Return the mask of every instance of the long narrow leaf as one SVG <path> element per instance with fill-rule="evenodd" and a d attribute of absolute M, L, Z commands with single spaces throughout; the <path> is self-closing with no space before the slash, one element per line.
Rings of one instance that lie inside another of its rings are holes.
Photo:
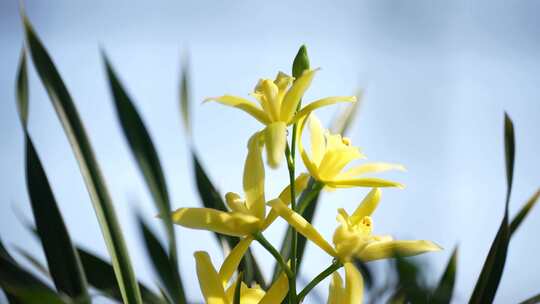
<path fill-rule="evenodd" d="M 496 236 L 492 244 L 481 272 L 470 299 L 470 303 L 491 303 L 495 297 L 505 265 L 510 237 L 510 227 L 508 221 L 508 210 L 511 191 L 512 187 L 515 150 L 515 140 L 513 124 L 509 116 L 505 112 L 505 123 L 504 127 L 505 143 L 506 174 L 507 178 L 507 190 L 504 216 Z"/>
<path fill-rule="evenodd" d="M 536 204 L 540 197 L 540 189 L 538 189 L 525 204 L 515 217 L 513 219 L 510 224 L 510 236 L 513 236 L 514 232 L 516 231 L 530 211 L 534 206 Z"/>
<path fill-rule="evenodd" d="M 530 298 L 519 303 L 520 304 L 531 304 L 540 303 L 540 294 L 538 294 Z"/>
<path fill-rule="evenodd" d="M 191 137 L 191 122 L 189 101 L 190 99 L 189 91 L 190 83 L 190 79 L 188 62 L 187 60 L 182 63 L 181 70 L 181 74 L 179 88 L 180 95 L 179 93 L 180 110 L 185 130 L 187 135 Z"/>
<path fill-rule="evenodd" d="M 22 15 L 27 45 L 30 51 L 34 65 L 56 111 L 65 131 L 79 165 L 80 170 L 84 179 L 100 225 L 104 239 L 111 257 L 124 302 L 129 303 L 141 303 L 141 295 L 137 284 L 126 247 L 110 196 L 107 189 L 90 143 L 71 97 L 50 57 L 35 33 L 27 17 Z"/>
<path fill-rule="evenodd" d="M 89 284 L 98 290 L 111 297 L 119 301 L 122 301 L 122 294 L 117 281 L 115 279 L 115 273 L 112 265 L 106 261 L 92 253 L 79 247 L 77 249 Z M 139 290 L 140 288 L 143 303 L 162 304 L 166 302 L 161 297 L 157 295 L 147 287 L 141 283 L 137 282 Z"/>
<path fill-rule="evenodd" d="M 453 252 L 449 260 L 443 275 L 440 280 L 437 287 L 434 292 L 432 298 L 431 303 L 439 303 L 441 304 L 450 303 L 452 297 L 455 284 L 455 280 L 457 264 L 458 254 L 458 248 L 456 247 Z"/>
<path fill-rule="evenodd" d="M 147 252 L 152 262 L 155 271 L 166 290 L 168 295 L 170 296 L 174 303 L 182 304 L 186 302 L 183 286 L 179 280 L 178 272 L 175 270 L 177 265 L 171 265 L 171 261 L 168 257 L 166 252 L 161 243 L 150 229 L 144 222 L 140 215 L 138 218 L 139 227 L 144 240 Z"/>
<path fill-rule="evenodd" d="M 113 97 L 117 115 L 121 124 L 123 132 L 128 142 L 136 161 L 150 191 L 159 214 L 169 214 L 171 211 L 169 195 L 165 179 L 160 161 L 152 140 L 142 120 L 131 99 L 122 85 L 106 55 L 103 55 L 105 66 L 109 81 L 110 87 Z M 166 282 L 177 286 L 166 285 L 169 296 L 173 299 L 175 303 L 181 303 L 186 301 L 183 292 L 182 284 L 178 269 L 175 234 L 170 217 L 165 216 L 161 218 L 167 233 L 169 252 L 168 258 L 169 260 L 167 268 L 171 270 L 172 281 Z"/>

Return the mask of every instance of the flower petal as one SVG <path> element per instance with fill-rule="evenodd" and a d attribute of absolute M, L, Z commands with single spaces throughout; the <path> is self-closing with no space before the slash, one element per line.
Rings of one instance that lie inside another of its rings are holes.
<path fill-rule="evenodd" d="M 305 173 L 301 173 L 295 180 L 295 194 L 297 198 L 304 190 L 307 186 L 310 176 Z M 279 199 L 288 206 L 291 202 L 290 184 L 279 194 Z M 265 230 L 269 225 L 273 223 L 278 216 L 276 211 L 272 209 L 269 213 L 264 222 L 262 226 L 261 230 Z"/>
<path fill-rule="evenodd" d="M 333 273 L 331 284 L 330 282 L 329 292 L 327 304 L 342 304 L 344 300 L 344 292 L 343 281 L 341 277 L 337 271 Z"/>
<path fill-rule="evenodd" d="M 418 255 L 426 252 L 443 250 L 442 248 L 433 242 L 424 240 L 410 241 L 396 241 L 382 241 L 370 243 L 356 256 L 364 262 L 375 260 L 395 257 L 397 255 L 402 257 Z"/>
<path fill-rule="evenodd" d="M 224 261 L 219 271 L 219 276 L 221 280 L 222 284 L 224 288 L 226 287 L 228 282 L 238 267 L 245 253 L 248 249 L 250 245 L 253 240 L 253 236 L 248 236 L 240 241 L 231 251 Z"/>
<path fill-rule="evenodd" d="M 246 99 L 240 97 L 228 95 L 223 95 L 225 96 L 207 98 L 205 101 L 215 101 L 225 105 L 232 106 L 244 111 L 249 114 L 260 122 L 266 125 L 270 123 L 270 121 L 264 111 L 263 111 L 254 103 Z"/>
<path fill-rule="evenodd" d="M 350 217 L 350 220 L 354 225 L 360 222 L 364 216 L 370 216 L 374 211 L 377 207 L 381 198 L 382 193 L 379 188 L 373 188 L 363 200 L 357 208 Z"/>
<path fill-rule="evenodd" d="M 255 133 L 250 139 L 248 143 L 248 154 L 245 161 L 243 180 L 243 187 L 246 197 L 246 205 L 252 214 L 262 220 L 264 220 L 265 214 L 265 176 L 264 165 L 261 154 L 260 133 Z"/>
<path fill-rule="evenodd" d="M 353 178 L 360 175 L 368 173 L 376 173 L 388 171 L 392 170 L 405 171 L 405 167 L 399 164 L 395 164 L 387 163 L 379 162 L 381 163 L 368 163 L 357 166 L 346 171 L 338 175 L 337 178 L 344 179 L 348 179 Z"/>
<path fill-rule="evenodd" d="M 287 92 L 284 97 L 281 105 L 280 120 L 289 123 L 293 117 L 299 103 L 305 92 L 309 87 L 314 76 L 318 69 L 313 70 L 308 70 L 303 73 L 298 79 L 296 79 L 291 87 Z"/>
<path fill-rule="evenodd" d="M 335 188 L 339 188 L 362 187 L 396 187 L 401 189 L 405 186 L 397 182 L 389 181 L 384 179 L 378 178 L 373 178 L 365 177 L 367 178 L 344 179 L 322 180 L 327 186 Z"/>
<path fill-rule="evenodd" d="M 264 297 L 260 300 L 258 304 L 268 304 L 281 303 L 287 294 L 289 288 L 288 283 L 288 279 L 284 273 L 282 273 L 266 293 Z"/>
<path fill-rule="evenodd" d="M 289 208 L 279 199 L 276 199 L 269 202 L 268 203 L 276 212 L 292 226 L 301 234 L 305 237 L 313 242 L 330 255 L 335 257 L 337 254 L 334 249 L 313 226 L 300 215 Z"/>
<path fill-rule="evenodd" d="M 199 251 L 194 253 L 195 258 L 196 262 L 197 274 L 200 286 L 200 288 L 206 303 L 209 304 L 229 304 L 219 278 L 217 273 L 211 262 L 209 255 L 203 251 Z"/>
<path fill-rule="evenodd" d="M 325 130 L 322 126 L 320 121 L 315 115 L 311 115 L 309 119 L 310 135 L 311 154 L 311 158 L 314 164 L 318 167 L 320 166 L 320 163 L 324 155 L 326 148 L 326 143 L 324 134 Z"/>
<path fill-rule="evenodd" d="M 268 163 L 272 168 L 277 168 L 281 162 L 284 156 L 287 139 L 287 127 L 285 123 L 280 121 L 269 124 L 264 130 L 264 139 L 267 153 L 267 157 Z"/>
<path fill-rule="evenodd" d="M 344 263 L 345 273 L 345 280 L 344 301 L 341 303 L 348 304 L 353 304 L 362 303 L 363 299 L 364 284 L 362 276 L 354 264 L 350 263 Z"/>
<path fill-rule="evenodd" d="M 249 235 L 258 230 L 261 223 L 259 219 L 251 215 L 235 212 L 226 212 L 208 208 L 179 208 L 171 214 L 171 218 L 174 223 L 188 228 L 197 229 L 208 230 L 232 236 L 244 236 Z"/>
<path fill-rule="evenodd" d="M 295 114 L 291 122 L 294 123 L 304 116 L 308 115 L 315 110 L 319 108 L 341 102 L 356 102 L 357 100 L 356 96 L 335 96 L 331 97 L 327 97 L 313 102 L 304 107 L 299 111 Z"/>
<path fill-rule="evenodd" d="M 312 177 L 318 180 L 320 179 L 318 171 L 318 167 L 308 155 L 303 146 L 301 137 L 303 133 L 304 128 L 307 121 L 307 116 L 305 119 L 301 119 L 299 122 L 300 127 L 298 128 L 297 129 L 297 137 L 296 135 L 298 149 L 299 149 L 302 159 L 307 170 L 308 170 Z"/>

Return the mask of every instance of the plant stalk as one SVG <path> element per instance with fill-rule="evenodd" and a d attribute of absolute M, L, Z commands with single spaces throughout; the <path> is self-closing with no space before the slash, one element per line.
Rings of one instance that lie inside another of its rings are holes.
<path fill-rule="evenodd" d="M 306 295 L 317 285 L 323 280 L 330 275 L 343 266 L 343 265 L 340 261 L 336 260 L 334 260 L 334 262 L 328 267 L 324 270 L 311 281 L 305 287 L 298 295 L 298 303 L 301 303 Z"/>

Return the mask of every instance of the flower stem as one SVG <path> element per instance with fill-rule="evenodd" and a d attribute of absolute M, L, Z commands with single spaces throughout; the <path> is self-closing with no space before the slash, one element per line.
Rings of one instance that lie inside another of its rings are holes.
<path fill-rule="evenodd" d="M 305 296 L 317 285 L 323 280 L 330 275 L 343 266 L 343 265 L 340 261 L 336 260 L 331 264 L 331 265 L 324 270 L 311 281 L 305 287 L 298 295 L 298 303 L 301 303 Z"/>
<path fill-rule="evenodd" d="M 296 204 L 295 181 L 295 155 L 296 127 L 296 123 L 293 127 L 293 133 L 291 143 L 291 147 L 289 150 L 289 144 L 287 143 L 285 152 L 286 156 L 289 175 L 290 186 L 291 208 L 292 210 L 296 210 Z M 291 270 L 295 277 L 296 276 L 297 270 L 297 233 L 295 229 L 290 227 L 292 233 L 290 258 L 291 260 Z M 296 304 L 296 301 L 292 300 L 296 298 L 296 280 L 294 280 L 293 284 L 289 284 L 289 303 Z"/>
<path fill-rule="evenodd" d="M 289 282 L 289 286 L 293 285 L 294 287 L 296 281 L 295 276 L 287 264 L 283 259 L 283 258 L 277 250 L 260 232 L 259 232 L 253 235 L 254 239 L 258 241 L 276 260 L 282 269 L 285 273 L 287 277 Z M 296 291 L 292 298 L 293 303 L 297 304 L 296 297 Z"/>
<path fill-rule="evenodd" d="M 298 202 L 297 212 L 302 215 L 310 204 L 319 194 L 322 189 L 324 185 L 323 183 L 316 181 L 315 181 L 312 186 L 310 191 L 304 196 L 300 202 Z"/>

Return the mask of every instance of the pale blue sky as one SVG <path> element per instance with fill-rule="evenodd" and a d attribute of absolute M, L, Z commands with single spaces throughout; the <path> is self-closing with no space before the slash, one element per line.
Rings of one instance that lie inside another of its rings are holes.
<path fill-rule="evenodd" d="M 261 126 L 241 112 L 214 104 L 198 105 L 205 97 L 231 93 L 247 96 L 259 77 L 273 77 L 279 69 L 287 71 L 300 44 L 307 43 L 312 65 L 322 67 L 306 97 L 312 99 L 332 95 L 353 94 L 359 88 L 365 88 L 365 100 L 350 136 L 372 160 L 401 162 L 409 172 L 385 175 L 407 184 L 406 190 L 384 190 L 382 203 L 374 218 L 375 233 L 434 240 L 447 250 L 426 256 L 434 278 L 438 278 L 455 244 L 460 244 L 456 303 L 467 301 L 503 213 L 505 187 L 502 133 L 503 111 L 507 111 L 515 121 L 517 146 L 515 185 L 510 208 L 513 214 L 540 184 L 539 100 L 540 38 L 539 2 L 471 1 L 373 1 L 301 2 L 207 1 L 149 3 L 120 1 L 72 2 L 74 1 L 26 1 L 28 15 L 51 54 L 77 104 L 114 200 L 138 276 L 150 284 L 155 280 L 140 242 L 133 215 L 136 208 L 142 208 L 157 229 L 153 206 L 115 118 L 98 48 L 103 46 L 134 99 L 159 151 L 175 207 L 198 205 L 177 103 L 178 68 L 182 54 L 189 54 L 192 67 L 194 139 L 206 167 L 221 191 L 240 191 L 246 138 Z M 24 180 L 22 135 L 15 109 L 13 87 L 19 53 L 23 38 L 16 1 L 0 2 L 0 143 L 0 183 L 3 197 L 0 207 L 0 237 L 10 245 L 25 247 L 42 256 L 38 246 L 15 217 L 13 208 L 31 216 Z M 30 130 L 74 240 L 104 255 L 106 251 L 90 202 L 69 145 L 35 72 L 31 70 Z M 512 241 L 496 303 L 516 302 L 539 292 L 540 264 L 536 259 L 540 246 L 535 232 L 540 230 L 540 209 L 534 209 Z M 190 300 L 200 300 L 192 253 L 196 250 L 209 250 L 218 265 L 222 259 L 211 233 L 178 228 L 182 272 Z M 335 225 L 336 206 L 352 210 L 366 191 L 355 189 L 325 194 L 314 223 L 330 239 Z M 267 173 L 268 196 L 276 195 L 287 181 L 285 168 Z M 310 245 L 306 265 L 326 266 L 330 259 L 317 248 Z M 274 265 L 260 247 L 254 247 L 266 271 Z M 278 242 L 284 227 L 283 223 L 267 232 L 270 239 Z M 320 117 L 327 123 L 338 108 L 319 110 Z M 318 267 L 304 267 L 304 276 L 310 278 L 319 271 Z M 325 282 L 318 291 L 325 296 L 327 287 Z"/>

